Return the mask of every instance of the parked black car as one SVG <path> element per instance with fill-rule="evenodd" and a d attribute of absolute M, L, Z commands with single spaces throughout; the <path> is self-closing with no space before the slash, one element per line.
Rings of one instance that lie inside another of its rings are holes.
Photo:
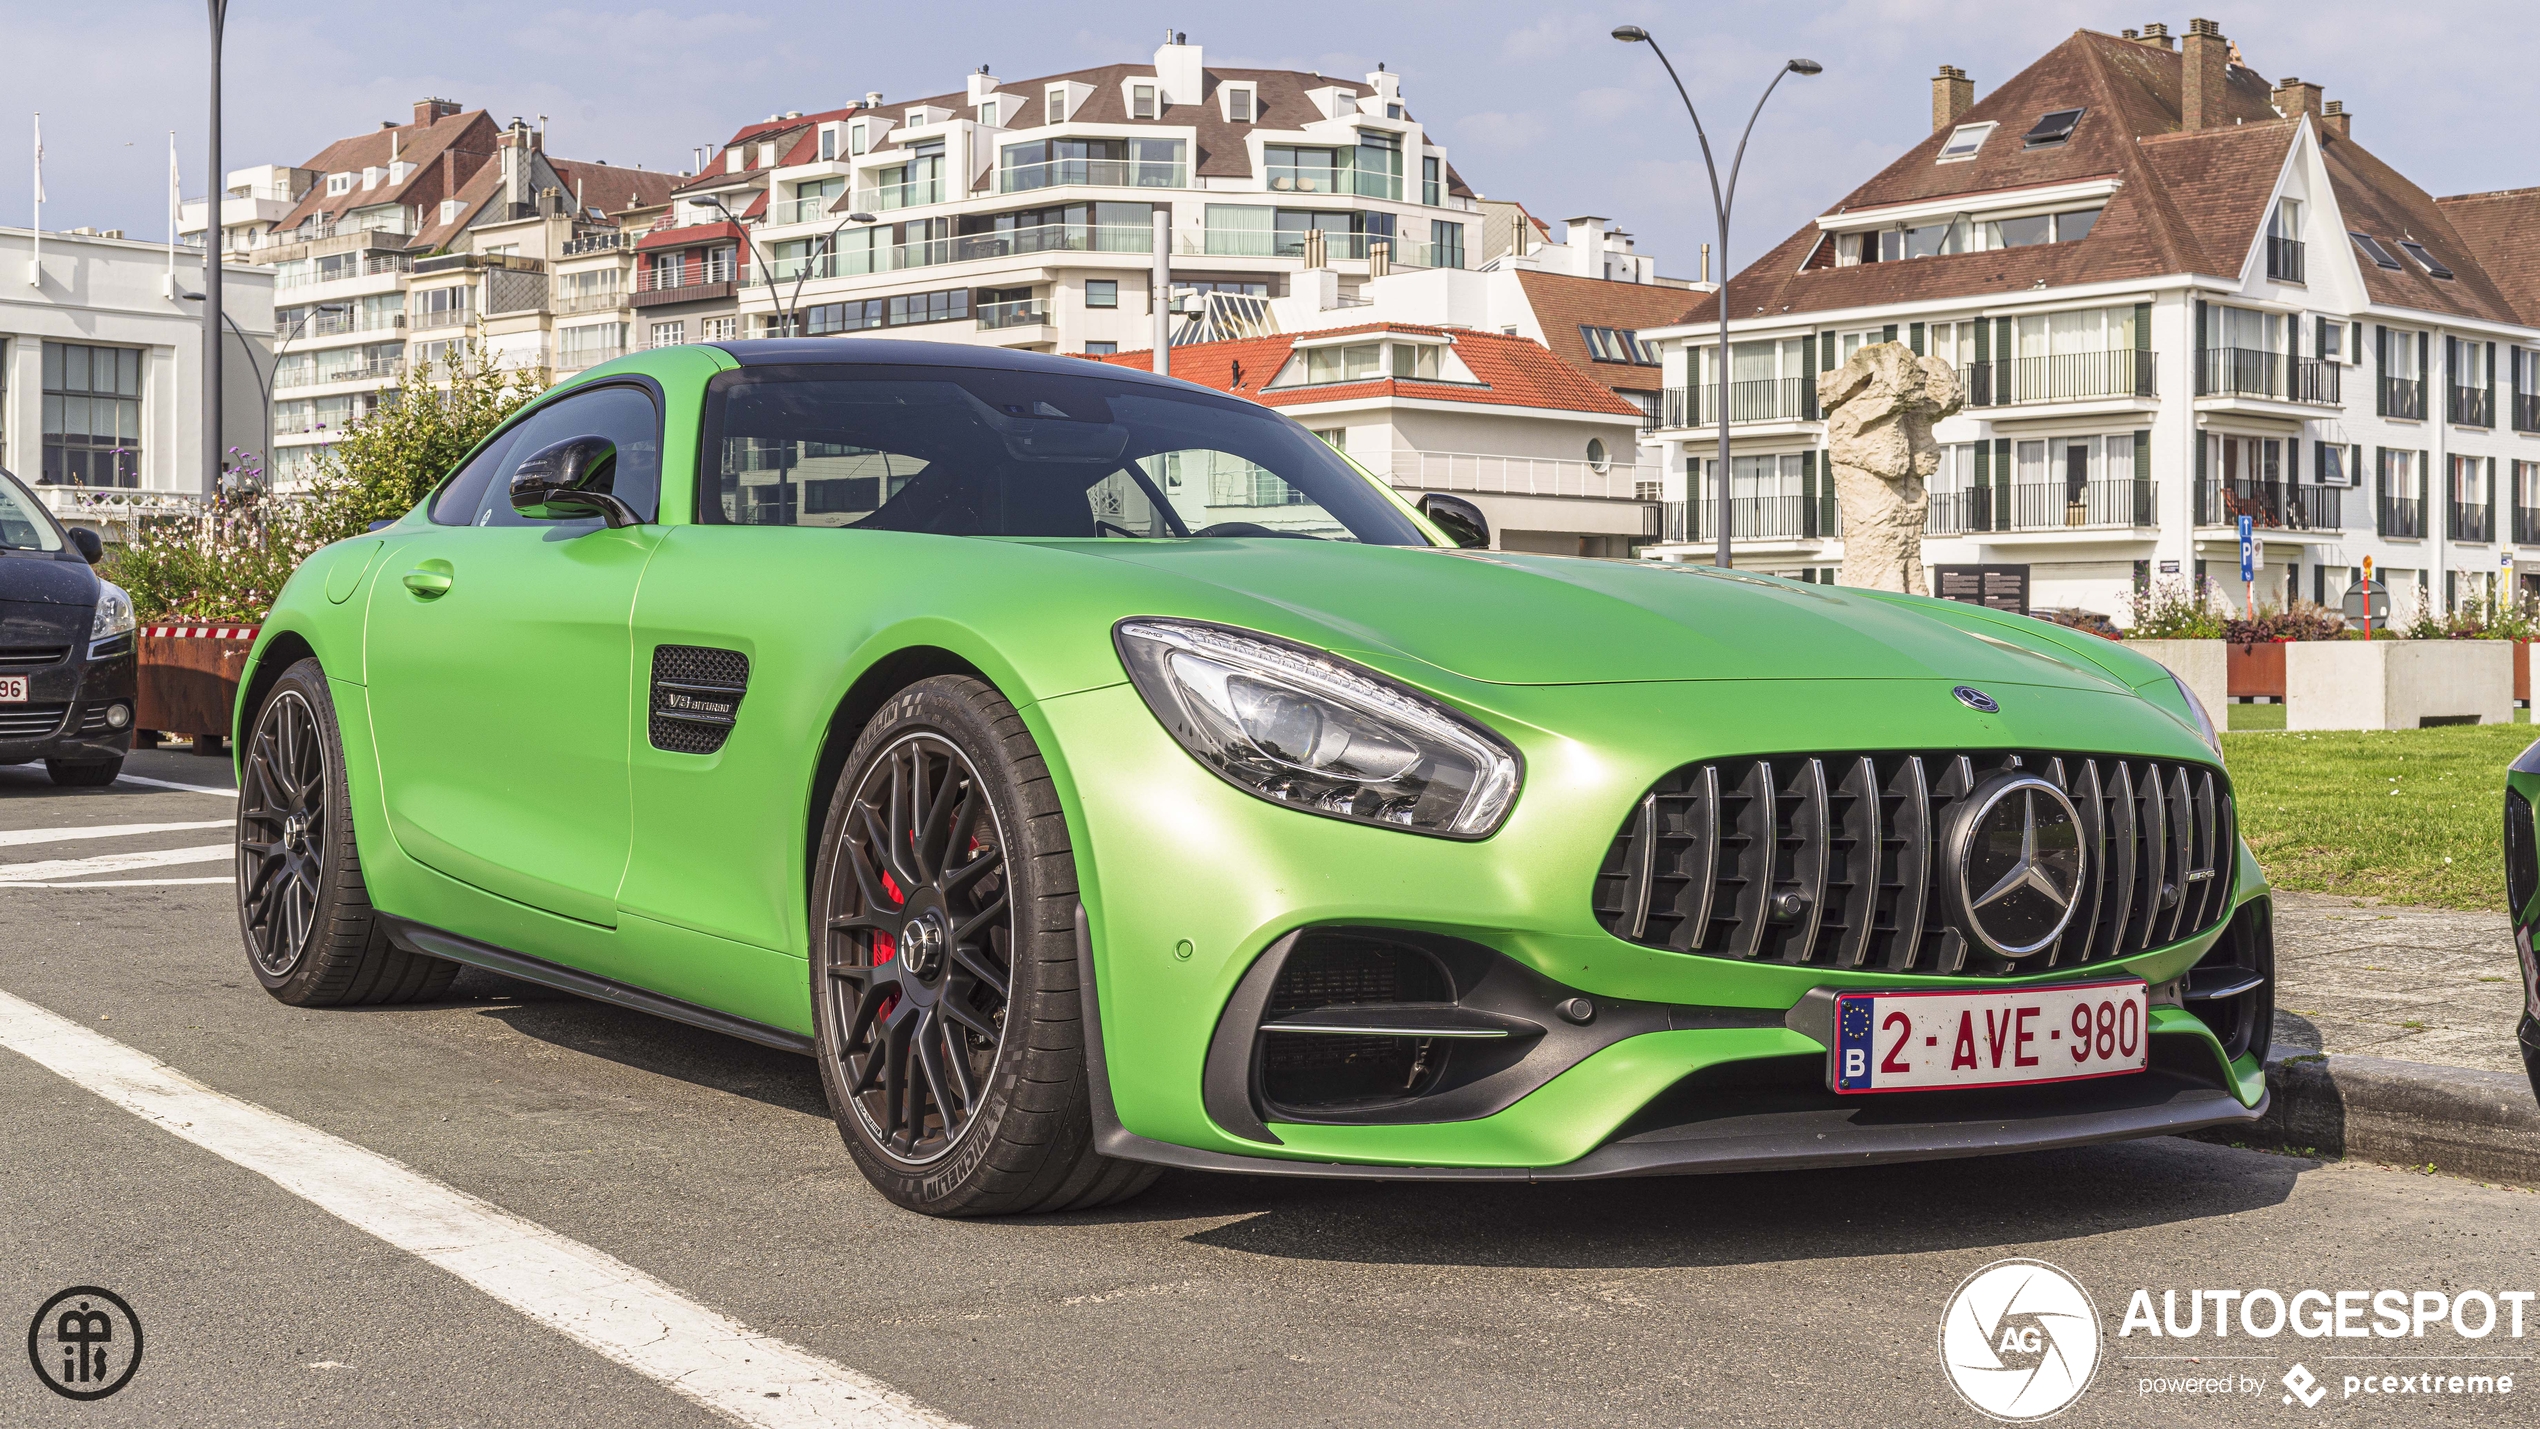
<path fill-rule="evenodd" d="M 103 550 L 94 531 L 63 527 L 16 477 L 0 468 L 0 764 L 22 764 L 41 759 L 56 784 L 92 786 L 112 783 L 132 745 L 136 694 L 135 615 L 129 594 L 91 569 Z"/>

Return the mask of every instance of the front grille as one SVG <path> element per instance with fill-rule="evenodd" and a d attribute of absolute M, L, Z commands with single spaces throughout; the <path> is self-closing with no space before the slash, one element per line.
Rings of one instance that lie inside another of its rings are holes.
<path fill-rule="evenodd" d="M 1594 911 L 1602 927 L 1628 941 L 1690 954 L 1754 961 L 1899 972 L 2000 976 L 2109 959 L 2203 933 L 2225 916 L 2235 843 L 2228 778 L 2212 766 L 2061 753 L 1993 751 L 1774 756 L 1686 765 L 1658 781 L 1624 822 L 1594 882 Z M 1939 838 L 1953 805 L 2005 769 L 2039 775 L 2064 792 L 2076 809 L 2086 866 L 2074 917 L 2052 945 L 2017 962 L 1994 955 L 1959 927 Z"/>
<path fill-rule="evenodd" d="M 51 735 L 62 726 L 69 707 L 66 703 L 55 702 L 46 704 L 0 705 L 0 738 L 27 738 Z"/>
<path fill-rule="evenodd" d="M 0 647 L 0 672 L 24 671 L 60 663 L 69 657 L 70 647 L 66 645 Z"/>
<path fill-rule="evenodd" d="M 112 728 L 109 722 L 109 713 L 112 705 L 92 705 L 83 712 L 79 728 L 82 734 L 89 734 L 110 732 Z"/>
<path fill-rule="evenodd" d="M 734 726 L 748 678 L 748 658 L 739 652 L 711 647 L 660 645 L 654 650 L 648 728 L 650 743 L 659 750 L 689 754 L 707 754 L 719 751 Z"/>

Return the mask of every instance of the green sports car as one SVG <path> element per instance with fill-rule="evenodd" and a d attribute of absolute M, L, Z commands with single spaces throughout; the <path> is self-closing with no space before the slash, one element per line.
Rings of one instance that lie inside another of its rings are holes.
<path fill-rule="evenodd" d="M 238 915 L 253 971 L 277 997 L 302 1006 L 430 999 L 467 963 L 813 1056 L 848 1150 L 877 1188 L 903 1207 L 958 1216 L 1089 1207 L 1136 1193 L 1163 1167 L 1323 1176 L 1528 1180 L 1855 1164 L 2069 1145 L 2256 1119 L 2272 1005 L 2270 909 L 2206 712 L 2162 666 L 2099 637 L 1968 605 L 1686 567 L 1497 553 L 1474 506 L 1439 494 L 1414 506 L 1287 418 L 1223 393 L 1085 360 L 891 340 L 807 339 L 664 348 L 592 368 L 512 418 L 404 519 L 312 555 L 282 594 L 251 656 L 239 703 Z"/>

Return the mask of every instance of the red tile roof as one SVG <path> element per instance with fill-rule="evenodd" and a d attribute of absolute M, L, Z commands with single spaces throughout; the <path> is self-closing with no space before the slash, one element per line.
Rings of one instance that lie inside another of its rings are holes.
<path fill-rule="evenodd" d="M 1529 339 L 1478 330 L 1377 322 L 1347 328 L 1173 347 L 1171 376 L 1240 395 L 1273 407 L 1303 406 L 1376 397 L 1404 398 L 1487 406 L 1540 408 L 1637 419 L 1641 411 Z M 1392 378 L 1264 391 L 1264 386 L 1282 369 L 1298 339 L 1389 333 L 1450 337 L 1456 354 L 1481 385 Z M 1152 350 L 1105 355 L 1094 360 L 1145 369 L 1152 366 Z"/>

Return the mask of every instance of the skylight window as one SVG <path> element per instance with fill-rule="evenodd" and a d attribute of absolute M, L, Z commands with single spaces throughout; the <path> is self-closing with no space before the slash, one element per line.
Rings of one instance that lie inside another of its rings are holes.
<path fill-rule="evenodd" d="M 2063 143 L 2070 137 L 2085 111 L 2082 107 L 2047 112 L 2023 138 L 2023 147 L 2030 149 Z"/>
<path fill-rule="evenodd" d="M 1939 152 L 1936 162 L 1951 162 L 1974 158 L 1982 145 L 1997 126 L 1997 122 L 1987 121 L 1957 126 Z"/>
<path fill-rule="evenodd" d="M 1660 366 L 1660 358 L 1654 346 L 1638 338 L 1636 331 L 1599 326 L 1581 325 L 1579 330 L 1593 360 L 1647 366 Z"/>
<path fill-rule="evenodd" d="M 2398 245 L 2431 276 L 2438 279 L 2450 280 L 2455 277 L 2454 272 L 2438 261 L 2418 242 L 2402 238 Z"/>
<path fill-rule="evenodd" d="M 2372 236 L 2361 232 L 2350 231 L 2350 238 L 2381 268 L 2395 271 L 2400 270 L 2402 265 L 2381 243 Z"/>

